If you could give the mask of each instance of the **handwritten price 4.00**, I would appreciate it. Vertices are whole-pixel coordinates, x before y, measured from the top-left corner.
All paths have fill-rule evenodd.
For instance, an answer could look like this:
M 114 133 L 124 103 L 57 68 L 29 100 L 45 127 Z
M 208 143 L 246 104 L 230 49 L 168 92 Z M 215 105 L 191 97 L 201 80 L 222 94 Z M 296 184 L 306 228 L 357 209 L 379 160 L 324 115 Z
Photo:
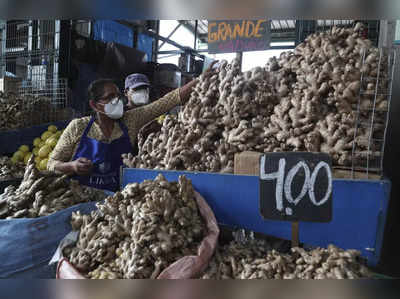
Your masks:
M 332 192 L 332 174 L 329 165 L 324 161 L 319 162 L 311 174 L 310 170 L 307 164 L 301 161 L 296 164 L 288 173 L 285 180 L 285 172 L 286 160 L 283 158 L 279 160 L 279 168 L 277 172 L 271 173 L 265 173 L 265 157 L 262 157 L 261 164 L 260 178 L 264 180 L 277 180 L 276 185 L 276 207 L 278 211 L 283 211 L 283 193 L 289 203 L 296 205 L 302 200 L 307 193 L 312 203 L 316 206 L 320 206 L 328 201 Z M 324 197 L 319 201 L 316 200 L 315 195 L 315 184 L 319 173 L 321 169 L 325 169 L 328 177 L 328 186 Z M 304 184 L 300 193 L 296 198 L 293 198 L 291 186 L 294 178 L 300 170 L 302 167 L 305 174 Z M 290 215 L 293 212 L 288 207 L 285 212 Z

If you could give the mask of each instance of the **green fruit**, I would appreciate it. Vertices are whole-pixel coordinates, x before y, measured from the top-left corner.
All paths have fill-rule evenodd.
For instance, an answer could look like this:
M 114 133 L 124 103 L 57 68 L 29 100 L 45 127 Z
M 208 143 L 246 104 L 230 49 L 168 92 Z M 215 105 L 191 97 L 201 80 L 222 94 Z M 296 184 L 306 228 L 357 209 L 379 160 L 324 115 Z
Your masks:
M 42 171 L 47 169 L 48 158 L 47 160 L 47 158 L 42 160 L 41 160 L 39 164 L 39 169 L 42 170 Z
M 55 147 L 58 141 L 58 139 L 54 136 L 51 137 L 46 140 L 46 145 L 50 145 L 53 149 Z
M 57 131 L 57 127 L 53 125 L 51 125 L 48 127 L 48 131 L 54 133 Z
M 21 161 L 23 160 L 25 155 L 24 154 L 23 152 L 19 151 L 15 152 L 13 155 L 13 159 L 14 157 L 17 161 Z
M 38 165 L 39 165 L 40 161 L 41 163 L 42 157 L 41 159 L 38 155 L 36 158 L 35 156 L 35 164 Z
M 28 161 L 32 156 L 34 154 L 31 153 L 29 153 L 25 155 L 24 160 L 25 165 L 29 164 L 28 163 Z
M 45 131 L 47 132 L 44 132 L 41 136 L 42 141 L 46 141 L 53 133 L 49 131 Z
M 48 157 L 48 156 L 52 149 L 50 145 L 43 145 L 45 146 L 41 147 L 38 153 L 39 157 L 44 158 Z
M 38 156 L 39 148 L 35 147 L 34 147 L 32 151 L 32 153 L 36 156 Z
M 29 146 L 25 145 L 21 145 L 23 146 L 20 146 L 19 151 L 27 153 L 28 151 L 29 153 Z
M 39 147 L 37 146 L 43 141 L 39 138 L 35 138 L 33 142 L 33 144 L 35 147 Z
M 13 156 L 11 159 L 11 162 L 14 164 L 18 163 L 18 159 L 17 158 Z

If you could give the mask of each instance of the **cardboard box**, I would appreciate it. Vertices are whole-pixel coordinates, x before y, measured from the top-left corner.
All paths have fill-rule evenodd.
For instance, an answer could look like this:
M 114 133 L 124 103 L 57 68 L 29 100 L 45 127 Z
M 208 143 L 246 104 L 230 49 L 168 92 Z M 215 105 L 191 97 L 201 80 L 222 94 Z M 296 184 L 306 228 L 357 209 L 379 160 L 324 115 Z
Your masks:
M 250 151 L 246 151 L 241 153 L 235 154 L 234 161 L 234 174 L 243 175 L 254 175 L 258 176 L 260 170 L 259 166 L 260 162 L 260 158 L 263 153 L 254 152 Z
M 259 166 L 260 162 L 260 157 L 264 154 L 262 153 L 254 152 L 250 151 L 246 151 L 241 153 L 235 154 L 234 161 L 234 174 L 241 175 L 252 175 L 259 176 L 259 172 L 260 170 Z M 334 178 L 339 179 L 352 179 L 351 170 L 337 169 L 333 169 L 332 172 Z M 380 180 L 382 177 L 376 174 L 369 173 L 368 179 L 366 173 L 359 171 L 354 171 L 354 179 Z

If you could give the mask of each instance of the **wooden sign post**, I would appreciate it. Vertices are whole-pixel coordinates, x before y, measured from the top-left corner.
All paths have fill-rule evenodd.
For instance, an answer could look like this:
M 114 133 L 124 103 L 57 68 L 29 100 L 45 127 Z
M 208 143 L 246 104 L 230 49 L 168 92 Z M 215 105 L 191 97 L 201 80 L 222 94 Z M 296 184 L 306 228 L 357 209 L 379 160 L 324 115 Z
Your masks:
M 284 152 L 286 153 L 272 153 L 264 155 L 260 158 L 260 210 L 261 214 L 264 219 L 292 221 L 292 246 L 299 246 L 299 221 L 318 222 L 330 222 L 332 218 L 332 182 L 331 159 L 329 155 L 321 153 Z

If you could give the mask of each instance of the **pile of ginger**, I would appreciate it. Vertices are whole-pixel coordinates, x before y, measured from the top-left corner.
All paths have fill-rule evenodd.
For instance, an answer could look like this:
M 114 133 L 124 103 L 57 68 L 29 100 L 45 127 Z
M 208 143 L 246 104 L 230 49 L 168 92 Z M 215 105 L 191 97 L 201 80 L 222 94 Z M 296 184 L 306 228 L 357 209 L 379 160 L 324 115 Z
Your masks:
M 367 159 L 380 158 L 380 145 L 370 142 L 371 138 L 383 138 L 388 100 L 384 95 L 378 95 L 374 105 L 375 93 L 384 94 L 388 87 L 388 55 L 372 45 L 371 41 L 362 37 L 363 26 L 359 22 L 352 28 L 340 28 L 334 27 L 329 31 L 312 34 L 292 52 L 282 53 L 279 58 L 273 58 L 263 67 L 258 67 L 246 72 L 241 72 L 238 61 L 234 60 L 229 64 L 225 61 L 221 62 L 214 72 L 203 74 L 193 91 L 189 100 L 177 117 L 169 116 L 165 119 L 159 132 L 150 134 L 146 139 L 139 139 L 139 153 L 135 158 L 130 154 L 123 155 L 124 162 L 128 167 L 141 168 L 233 173 L 234 155 L 243 151 L 270 152 L 302 151 L 327 153 L 331 155 L 334 166 L 352 166 L 352 159 L 356 165 L 364 165 Z M 374 125 L 370 126 L 374 106 L 375 106 Z M 356 126 L 357 121 L 365 125 Z

